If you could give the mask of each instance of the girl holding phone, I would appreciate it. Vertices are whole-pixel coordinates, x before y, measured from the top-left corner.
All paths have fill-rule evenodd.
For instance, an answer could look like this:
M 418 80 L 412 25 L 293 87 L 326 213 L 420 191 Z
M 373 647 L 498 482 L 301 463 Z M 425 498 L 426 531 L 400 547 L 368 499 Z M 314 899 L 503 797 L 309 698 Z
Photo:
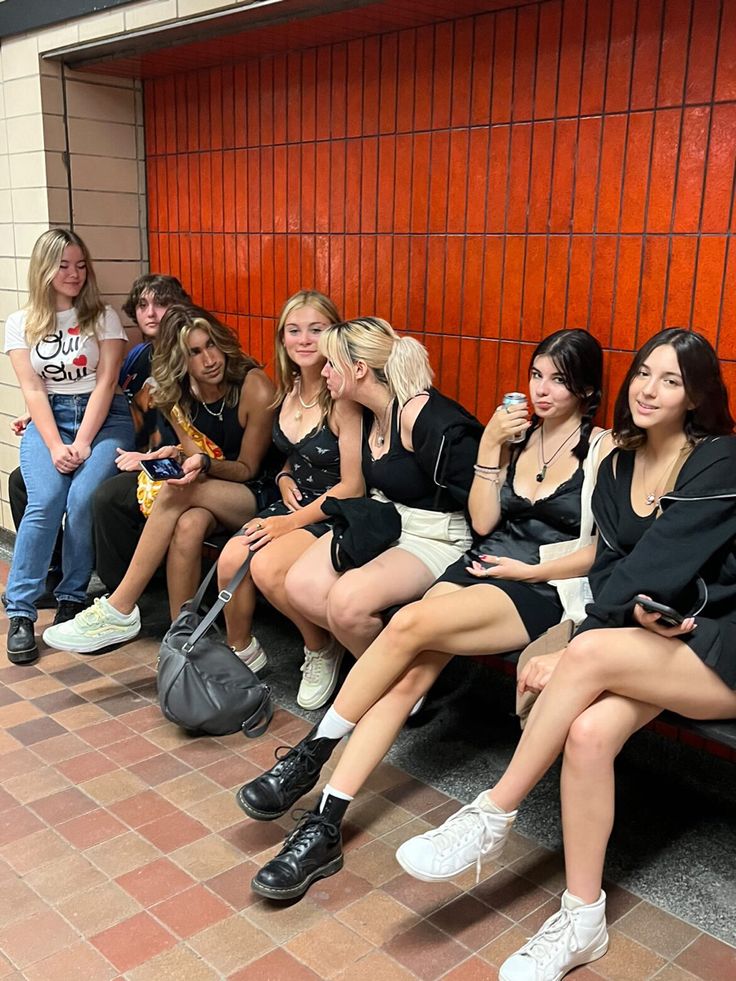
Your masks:
M 510 765 L 497 784 L 434 830 L 406 841 L 396 855 L 407 872 L 429 882 L 451 877 L 484 858 L 500 855 L 521 802 L 563 751 L 561 790 L 567 885 L 560 908 L 500 969 L 501 981 L 557 981 L 572 969 L 601 957 L 607 951 L 606 898 L 601 888 L 604 858 L 614 816 L 614 759 L 628 738 L 665 709 L 699 720 L 736 716 L 736 440 L 718 360 L 708 341 L 696 332 L 674 328 L 657 333 L 636 354 L 615 404 L 613 427 L 617 448 L 602 464 L 592 504 L 599 536 L 596 558 L 589 577 L 595 601 L 566 650 L 545 657 L 520 680 L 523 686 L 542 689 Z M 647 612 L 635 601 L 640 592 L 687 614 L 679 626 L 665 626 L 658 611 Z M 664 493 L 675 472 L 674 489 Z

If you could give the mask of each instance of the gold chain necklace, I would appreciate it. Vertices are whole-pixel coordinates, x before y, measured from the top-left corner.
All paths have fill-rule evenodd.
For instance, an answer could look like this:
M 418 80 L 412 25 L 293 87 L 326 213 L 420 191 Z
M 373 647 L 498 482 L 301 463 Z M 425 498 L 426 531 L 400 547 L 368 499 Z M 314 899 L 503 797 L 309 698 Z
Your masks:
M 648 483 L 647 476 L 647 467 L 646 450 L 642 455 L 642 482 L 645 495 L 645 501 L 648 506 L 653 506 L 659 501 L 656 493 L 657 489 L 662 483 L 670 472 L 677 458 L 682 451 L 681 447 L 667 464 L 665 468 L 661 473 L 651 492 L 647 492 L 646 488 Z
M 300 404 L 303 409 L 307 410 L 312 408 L 318 404 L 320 396 L 320 392 L 318 391 L 317 395 L 313 401 L 307 403 L 302 399 L 301 392 L 301 378 L 297 383 L 297 397 Z M 297 422 L 301 421 L 303 415 L 302 410 L 298 408 L 294 417 Z
M 379 448 L 384 446 L 388 425 L 390 410 L 393 403 L 393 398 L 390 398 L 387 404 L 382 415 L 382 422 L 379 424 L 378 416 L 374 416 L 376 432 L 376 443 Z

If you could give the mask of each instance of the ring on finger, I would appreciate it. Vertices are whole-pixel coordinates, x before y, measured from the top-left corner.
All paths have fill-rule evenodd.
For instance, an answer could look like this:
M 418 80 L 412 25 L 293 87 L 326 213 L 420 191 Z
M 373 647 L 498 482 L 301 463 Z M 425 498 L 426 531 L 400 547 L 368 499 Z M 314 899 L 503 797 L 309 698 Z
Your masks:
M 263 526 L 261 522 L 257 522 L 255 527 L 256 527 L 257 530 L 261 530 L 263 527 Z

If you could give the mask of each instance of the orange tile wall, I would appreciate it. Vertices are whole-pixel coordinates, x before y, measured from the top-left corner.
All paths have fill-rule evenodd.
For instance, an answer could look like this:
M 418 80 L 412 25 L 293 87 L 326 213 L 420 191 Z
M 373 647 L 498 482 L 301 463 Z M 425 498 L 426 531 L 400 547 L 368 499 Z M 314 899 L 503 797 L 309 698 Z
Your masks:
M 430 350 L 439 386 L 485 418 L 503 391 L 523 385 L 532 343 L 559 326 L 588 326 L 607 350 L 609 404 L 634 348 L 664 325 L 693 325 L 714 341 L 736 393 L 736 255 L 733 248 L 736 135 L 736 0 L 553 0 L 463 19 L 153 80 L 145 86 L 151 268 L 178 274 L 197 300 L 235 325 L 247 350 L 268 361 L 276 316 L 283 299 L 303 285 L 330 293 L 347 315 L 378 314 L 422 337 Z

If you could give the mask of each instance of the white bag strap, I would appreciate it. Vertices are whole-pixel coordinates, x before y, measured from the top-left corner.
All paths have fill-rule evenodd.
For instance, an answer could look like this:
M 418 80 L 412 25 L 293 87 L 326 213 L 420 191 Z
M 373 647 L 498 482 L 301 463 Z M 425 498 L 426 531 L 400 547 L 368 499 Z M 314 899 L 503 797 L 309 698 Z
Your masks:
M 603 430 L 594 437 L 590 444 L 583 466 L 584 477 L 581 492 L 581 510 L 580 533 L 579 539 L 581 543 L 586 543 L 593 533 L 594 521 L 592 510 L 592 497 L 596 482 L 600 453 L 600 449 L 603 439 L 611 434 L 611 430 Z

